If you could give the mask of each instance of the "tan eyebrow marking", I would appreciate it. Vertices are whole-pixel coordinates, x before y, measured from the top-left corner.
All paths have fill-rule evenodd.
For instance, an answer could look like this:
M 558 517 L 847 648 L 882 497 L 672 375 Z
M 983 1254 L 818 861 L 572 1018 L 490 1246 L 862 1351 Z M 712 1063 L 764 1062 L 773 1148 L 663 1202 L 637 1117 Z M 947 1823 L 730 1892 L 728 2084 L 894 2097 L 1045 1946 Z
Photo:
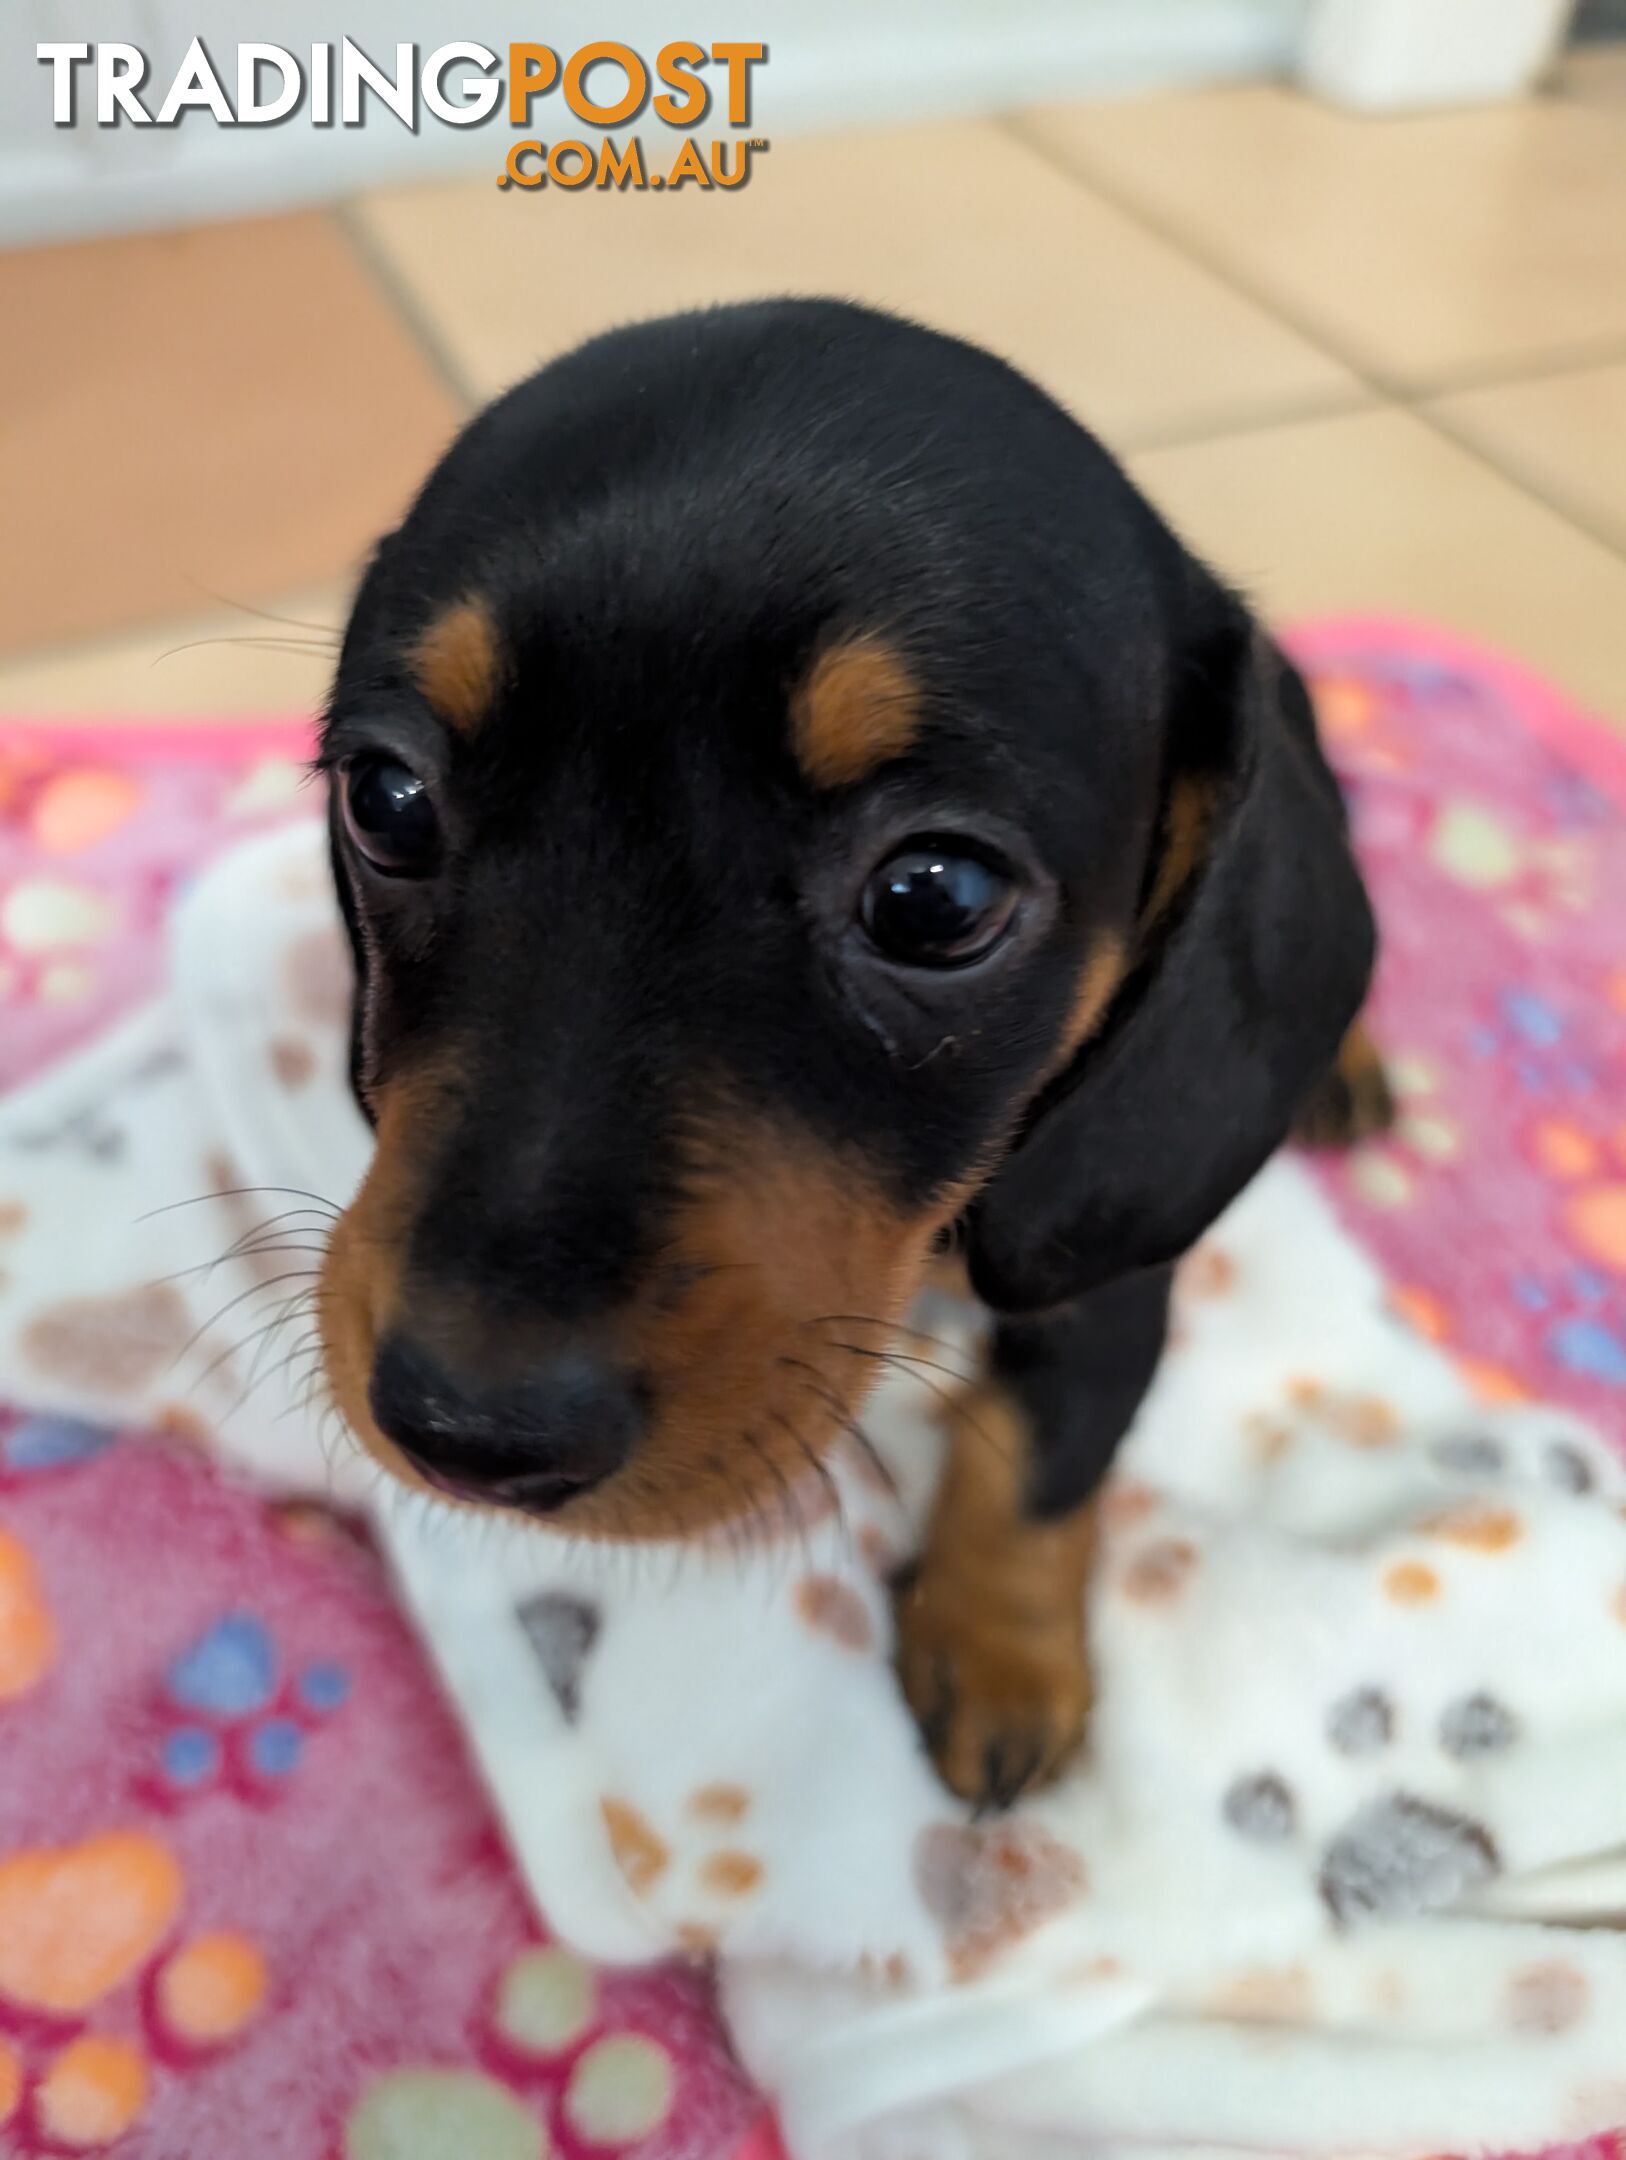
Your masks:
M 921 727 L 920 690 L 904 659 L 882 639 L 866 634 L 822 652 L 792 697 L 790 707 L 792 749 L 803 774 L 814 787 L 831 788 L 853 784 L 910 749 Z
M 452 729 L 467 735 L 477 731 L 492 707 L 501 669 L 501 652 L 490 605 L 475 594 L 452 604 L 430 623 L 411 649 L 410 663 L 417 686 L 435 713 Z

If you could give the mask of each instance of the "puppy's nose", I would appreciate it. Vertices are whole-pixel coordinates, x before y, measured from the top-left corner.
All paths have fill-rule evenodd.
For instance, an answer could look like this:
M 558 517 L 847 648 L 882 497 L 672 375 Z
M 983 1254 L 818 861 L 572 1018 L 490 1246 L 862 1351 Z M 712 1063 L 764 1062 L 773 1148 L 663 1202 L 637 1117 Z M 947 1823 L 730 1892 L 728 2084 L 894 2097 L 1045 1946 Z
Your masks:
M 457 1496 L 544 1515 L 606 1480 L 626 1462 L 645 1424 L 644 1407 L 637 1381 L 618 1364 L 588 1351 L 566 1348 L 519 1380 L 492 1382 L 454 1371 L 411 1339 L 399 1333 L 388 1335 L 378 1347 L 368 1395 L 376 1424 L 430 1482 Z

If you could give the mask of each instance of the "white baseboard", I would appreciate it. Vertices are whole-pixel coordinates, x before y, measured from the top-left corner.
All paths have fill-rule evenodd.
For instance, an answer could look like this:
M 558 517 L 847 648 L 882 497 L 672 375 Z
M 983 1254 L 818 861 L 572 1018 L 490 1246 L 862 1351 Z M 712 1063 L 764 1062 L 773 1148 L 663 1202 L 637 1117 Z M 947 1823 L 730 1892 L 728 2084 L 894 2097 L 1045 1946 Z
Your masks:
M 1368 112 L 1398 111 L 1508 99 L 1526 92 L 1557 52 L 1574 0 L 1313 0 L 1306 24 L 1300 70 L 1305 86 L 1333 103 Z

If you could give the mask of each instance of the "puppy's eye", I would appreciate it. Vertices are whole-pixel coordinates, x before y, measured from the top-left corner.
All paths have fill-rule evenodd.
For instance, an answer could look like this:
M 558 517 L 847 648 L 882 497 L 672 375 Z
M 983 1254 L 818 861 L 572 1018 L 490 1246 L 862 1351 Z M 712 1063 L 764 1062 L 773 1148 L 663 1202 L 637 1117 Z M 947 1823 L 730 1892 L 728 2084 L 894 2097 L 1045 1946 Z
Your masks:
M 1015 913 L 1018 895 L 1015 880 L 1004 867 L 964 850 L 961 843 L 939 845 L 926 841 L 912 843 L 873 871 L 863 891 L 859 912 L 861 924 L 873 945 L 887 958 L 909 966 L 943 968 L 966 965 L 988 954 L 1005 934 Z
M 346 765 L 341 778 L 342 806 L 347 830 L 360 853 L 379 870 L 395 876 L 421 876 L 434 867 L 439 855 L 439 825 L 429 792 L 419 777 L 398 761 L 385 757 L 364 757 Z

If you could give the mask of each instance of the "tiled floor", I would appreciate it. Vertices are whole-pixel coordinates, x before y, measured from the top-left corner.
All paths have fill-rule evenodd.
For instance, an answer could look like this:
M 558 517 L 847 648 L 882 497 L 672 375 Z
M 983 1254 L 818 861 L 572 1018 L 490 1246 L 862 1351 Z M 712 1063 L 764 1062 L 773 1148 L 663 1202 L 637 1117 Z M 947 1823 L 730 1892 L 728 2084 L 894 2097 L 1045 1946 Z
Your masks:
M 1185 532 L 1278 617 L 1339 609 L 1403 610 L 1499 641 L 1626 727 L 1626 66 L 1613 47 L 1574 61 L 1545 96 L 1515 107 L 1384 121 L 1339 116 L 1277 87 L 1255 86 L 776 146 L 739 195 L 525 197 L 478 181 L 376 195 L 329 214 L 0 258 L 0 500 L 26 507 L 0 525 L 0 711 L 198 713 L 297 708 L 318 696 L 350 577 L 461 414 L 550 353 L 613 321 L 692 302 L 774 290 L 836 290 L 885 302 L 988 341 L 1030 369 L 1110 440 Z

